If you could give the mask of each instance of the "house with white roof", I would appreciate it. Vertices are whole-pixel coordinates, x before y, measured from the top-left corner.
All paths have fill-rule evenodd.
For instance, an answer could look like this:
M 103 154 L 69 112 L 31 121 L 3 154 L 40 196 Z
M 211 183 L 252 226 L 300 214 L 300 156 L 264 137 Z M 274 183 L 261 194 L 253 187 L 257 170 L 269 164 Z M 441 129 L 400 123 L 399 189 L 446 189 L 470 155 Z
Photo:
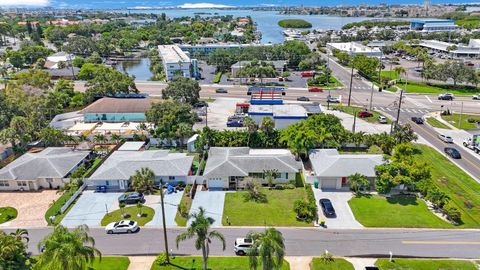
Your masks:
M 233 189 L 244 188 L 244 179 L 249 178 L 260 180 L 263 184 L 267 184 L 264 173 L 267 170 L 277 170 L 278 174 L 273 184 L 284 184 L 295 180 L 296 174 L 300 172 L 302 168 L 301 162 L 297 161 L 291 152 L 285 149 L 252 149 L 248 147 L 213 147 L 209 149 L 208 159 L 204 171 L 203 176 L 209 190 L 222 189 Z
M 372 186 L 374 185 L 374 181 L 376 176 L 375 171 L 376 166 L 384 163 L 383 156 L 378 154 L 341 154 L 335 149 L 314 149 L 309 151 L 309 158 L 314 176 L 307 179 L 313 179 L 319 182 L 319 189 L 340 189 L 350 187 L 347 178 L 350 176 L 357 173 L 364 175 L 369 179 Z
M 39 152 L 29 152 L 24 154 L 1 169 L 0 170 L 0 190 L 29 190 L 50 189 L 62 187 L 68 180 L 69 175 L 75 171 L 78 167 L 86 162 L 91 156 L 91 151 L 83 151 L 65 147 L 49 147 Z
M 129 147 L 124 150 L 118 150 L 112 153 L 87 181 L 88 188 L 94 188 L 98 186 L 104 186 L 109 190 L 124 190 L 128 188 L 131 178 L 136 172 L 142 168 L 149 168 L 155 173 L 155 184 L 159 185 L 161 182 L 166 183 L 189 183 L 193 180 L 189 177 L 192 173 L 191 169 L 194 157 L 183 153 L 171 153 L 167 150 L 135 150 L 135 147 Z

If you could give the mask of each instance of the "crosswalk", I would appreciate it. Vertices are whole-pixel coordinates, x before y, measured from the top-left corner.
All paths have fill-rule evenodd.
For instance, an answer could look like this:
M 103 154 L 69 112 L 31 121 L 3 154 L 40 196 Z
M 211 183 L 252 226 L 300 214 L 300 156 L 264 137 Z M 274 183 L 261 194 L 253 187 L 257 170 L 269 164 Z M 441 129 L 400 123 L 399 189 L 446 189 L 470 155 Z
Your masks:
M 425 114 L 431 112 L 430 110 L 426 109 L 421 109 L 415 108 L 417 109 L 409 108 L 401 108 L 400 111 L 406 113 Z M 391 107 L 373 107 L 374 110 L 388 112 L 396 112 L 397 110 L 397 108 Z

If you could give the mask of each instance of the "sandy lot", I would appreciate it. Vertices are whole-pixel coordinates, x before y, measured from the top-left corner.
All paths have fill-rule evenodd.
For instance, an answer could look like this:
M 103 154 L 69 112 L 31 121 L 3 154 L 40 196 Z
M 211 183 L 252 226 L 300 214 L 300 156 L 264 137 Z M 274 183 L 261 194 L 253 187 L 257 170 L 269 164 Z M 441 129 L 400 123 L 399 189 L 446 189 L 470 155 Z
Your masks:
M 47 223 L 44 217 L 45 213 L 48 209 L 53 200 L 55 200 L 59 198 L 61 194 L 57 194 L 55 190 L 45 190 L 40 192 L 0 192 L 0 207 L 10 206 L 16 208 L 18 212 L 17 218 L 9 222 L 0 225 L 0 226 L 19 227 L 38 227 L 47 226 Z

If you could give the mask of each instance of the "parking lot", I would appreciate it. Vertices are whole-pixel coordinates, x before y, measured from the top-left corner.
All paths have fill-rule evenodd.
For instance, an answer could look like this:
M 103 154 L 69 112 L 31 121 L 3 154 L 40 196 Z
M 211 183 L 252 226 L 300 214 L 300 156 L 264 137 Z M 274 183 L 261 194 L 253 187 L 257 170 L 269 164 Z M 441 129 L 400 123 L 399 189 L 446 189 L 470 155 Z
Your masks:
M 208 116 L 209 117 L 205 118 L 204 108 L 197 109 L 204 112 L 199 114 L 202 118 L 202 122 L 199 122 L 194 125 L 194 129 L 203 129 L 206 125 L 206 120 L 210 128 L 218 130 L 223 130 L 228 129 L 233 130 L 240 129 L 235 127 L 226 127 L 227 118 L 235 113 L 236 105 L 238 103 L 243 103 L 245 100 L 237 98 L 218 98 L 214 101 L 208 103 Z
M 319 220 L 323 219 L 326 221 L 325 223 L 328 228 L 341 229 L 352 229 L 363 228 L 363 226 L 355 219 L 351 210 L 348 204 L 348 202 L 353 196 L 352 192 L 348 191 L 342 191 L 338 190 L 332 191 L 323 191 L 319 189 L 313 189 L 316 201 L 319 211 Z M 321 206 L 319 204 L 319 200 L 323 198 L 327 198 L 331 201 L 335 210 L 336 217 L 325 217 L 322 210 Z
M 89 226 L 100 226 L 101 221 L 107 212 L 110 212 L 118 209 L 118 198 L 122 193 L 111 192 L 105 193 L 96 193 L 93 191 L 87 190 L 89 191 L 84 191 L 75 204 L 67 214 L 62 221 L 61 224 L 67 227 L 75 227 L 80 225 L 85 224 Z
M 14 207 L 18 212 L 17 218 L 9 222 L 0 224 L 0 227 L 10 226 L 13 227 L 38 227 L 47 226 L 47 222 L 45 219 L 45 214 L 52 202 L 62 196 L 55 190 L 44 190 L 40 192 L 0 192 L 0 207 L 5 207 L 7 206 Z

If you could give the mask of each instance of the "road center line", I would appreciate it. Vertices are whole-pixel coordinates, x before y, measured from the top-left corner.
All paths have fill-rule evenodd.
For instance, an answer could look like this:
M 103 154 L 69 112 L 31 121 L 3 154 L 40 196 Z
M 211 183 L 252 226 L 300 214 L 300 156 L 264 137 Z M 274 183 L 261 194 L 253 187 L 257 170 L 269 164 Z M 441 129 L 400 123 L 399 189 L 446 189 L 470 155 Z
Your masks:
M 402 241 L 402 244 L 416 244 L 435 245 L 480 245 L 480 242 L 476 242 L 460 241 Z
M 431 103 L 433 103 L 431 99 L 426 95 L 425 94 L 426 99 Z

